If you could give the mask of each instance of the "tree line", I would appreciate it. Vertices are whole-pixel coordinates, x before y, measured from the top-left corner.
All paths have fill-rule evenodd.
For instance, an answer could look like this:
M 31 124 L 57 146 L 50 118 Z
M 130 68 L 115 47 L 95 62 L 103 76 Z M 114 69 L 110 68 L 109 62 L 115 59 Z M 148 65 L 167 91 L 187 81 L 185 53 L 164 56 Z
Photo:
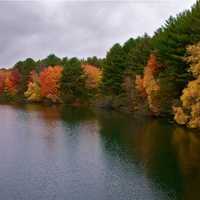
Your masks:
M 136 111 L 147 112 L 152 115 L 156 116 L 165 115 L 173 115 L 177 123 L 186 125 L 193 128 L 200 128 L 200 98 L 199 87 L 200 55 L 199 45 L 200 39 L 200 1 L 198 0 L 191 8 L 175 16 L 168 19 L 163 26 L 156 30 L 153 36 L 145 34 L 136 38 L 131 38 L 123 44 L 114 44 L 108 51 L 105 58 L 90 57 L 86 59 L 70 58 L 60 58 L 52 54 L 44 59 L 36 61 L 31 58 L 16 63 L 11 70 L 0 70 L 0 98 L 14 100 L 19 99 L 23 99 L 34 102 L 45 102 L 79 104 L 101 100 L 103 105 L 107 105 L 113 108 L 126 109 L 132 111 Z

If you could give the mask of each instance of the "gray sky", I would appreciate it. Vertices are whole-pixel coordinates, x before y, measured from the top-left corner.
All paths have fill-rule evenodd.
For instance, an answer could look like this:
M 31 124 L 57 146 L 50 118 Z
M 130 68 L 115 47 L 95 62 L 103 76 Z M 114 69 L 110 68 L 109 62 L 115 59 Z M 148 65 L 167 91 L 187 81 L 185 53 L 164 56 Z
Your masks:
M 16 61 L 21 60 L 27 57 L 31 57 L 36 59 L 45 57 L 52 52 L 61 57 L 68 56 L 86 57 L 95 55 L 100 57 L 105 56 L 107 50 L 115 43 L 123 43 L 131 37 L 135 37 L 146 32 L 151 35 L 171 15 L 174 15 L 181 11 L 190 7 L 196 0 L 150 0 L 108 1 L 31 1 L 0 1 L 0 66 L 5 67 L 12 66 Z

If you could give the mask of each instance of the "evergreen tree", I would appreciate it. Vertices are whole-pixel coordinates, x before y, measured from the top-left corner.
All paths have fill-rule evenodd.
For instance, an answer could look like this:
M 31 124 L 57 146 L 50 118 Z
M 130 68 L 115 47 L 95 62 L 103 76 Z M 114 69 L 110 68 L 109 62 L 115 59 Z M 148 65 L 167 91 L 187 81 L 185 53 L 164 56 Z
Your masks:
M 61 65 L 62 64 L 62 60 L 60 58 L 53 54 L 48 55 L 45 59 L 39 61 L 40 68 L 41 67 L 46 67 L 50 66 Z
M 79 98 L 79 99 L 84 98 L 85 98 L 87 94 L 86 90 L 85 83 L 86 78 L 83 70 L 81 66 L 81 62 L 76 58 L 72 58 L 67 61 L 69 62 L 65 62 L 64 67 L 64 68 L 61 80 L 61 96 L 63 101 L 67 103 L 69 102 L 70 103 L 76 99 Z
M 68 57 L 63 57 L 61 63 L 62 67 L 63 66 L 67 63 L 68 63 L 69 60 Z
M 160 78 L 164 78 L 170 80 L 168 81 L 173 81 L 176 86 L 176 90 L 179 91 L 178 96 L 187 82 L 191 77 L 190 73 L 187 72 L 189 67 L 187 63 L 183 59 L 186 53 L 186 47 L 191 44 L 195 43 L 200 40 L 200 1 L 197 1 L 195 5 L 189 10 L 183 12 L 175 17 L 171 17 L 166 21 L 165 25 L 160 28 L 155 34 L 153 38 L 153 45 L 161 64 L 164 65 L 159 75 Z
M 99 58 L 98 58 L 95 56 L 91 57 L 89 57 L 85 60 L 82 62 L 85 64 L 89 64 L 95 66 L 99 68 L 102 68 L 103 63 L 103 59 Z
M 141 74 L 143 71 L 145 66 L 146 66 L 148 58 L 151 53 L 152 49 L 151 44 L 151 37 L 149 37 L 146 33 L 144 36 L 136 38 L 135 40 L 131 39 L 127 41 L 124 45 L 124 49 L 127 54 L 126 56 L 126 60 L 128 68 L 135 72 L 137 74 Z
M 102 88 L 105 93 L 110 94 L 119 95 L 122 91 L 122 85 L 124 72 L 126 68 L 126 55 L 123 49 L 120 45 L 121 44 L 115 44 L 110 50 L 107 54 L 103 68 L 103 75 L 102 84 Z
M 20 96 L 21 94 L 23 97 L 26 90 L 27 90 L 29 77 L 30 77 L 30 72 L 34 70 L 37 71 L 38 71 L 38 67 L 36 62 L 31 58 L 27 58 L 26 60 L 17 62 L 14 67 L 15 70 L 16 68 L 19 72 L 21 77 L 20 79 L 19 90 L 18 92 Z

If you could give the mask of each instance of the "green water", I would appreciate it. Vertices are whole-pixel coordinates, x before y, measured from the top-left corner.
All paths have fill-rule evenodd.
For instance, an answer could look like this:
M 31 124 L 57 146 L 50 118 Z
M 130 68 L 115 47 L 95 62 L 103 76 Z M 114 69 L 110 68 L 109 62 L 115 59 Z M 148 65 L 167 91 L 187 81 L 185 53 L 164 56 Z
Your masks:
M 0 108 L 0 187 L 0 199 L 6 200 L 98 200 L 200 200 L 200 139 L 199 134 L 179 127 L 164 120 L 151 119 L 133 116 L 127 116 L 114 112 L 96 111 L 92 111 L 88 109 L 81 109 L 58 107 L 46 107 L 37 105 L 15 106 L 1 105 Z

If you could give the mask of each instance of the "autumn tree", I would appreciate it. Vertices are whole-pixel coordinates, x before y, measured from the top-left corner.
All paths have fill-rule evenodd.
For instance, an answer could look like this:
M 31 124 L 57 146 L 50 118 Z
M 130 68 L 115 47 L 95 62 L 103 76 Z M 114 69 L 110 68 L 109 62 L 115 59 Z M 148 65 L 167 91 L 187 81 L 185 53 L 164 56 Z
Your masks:
M 156 57 L 154 54 L 151 54 L 149 58 L 148 62 L 144 70 L 144 74 L 143 77 L 139 75 L 136 76 L 136 87 L 141 94 L 142 95 L 147 98 L 148 106 L 149 104 L 149 109 L 156 115 L 158 115 L 160 113 L 160 109 L 159 100 L 156 95 L 160 92 L 160 87 L 158 82 L 155 77 L 156 74 L 158 70 L 158 65 Z
M 29 101 L 36 102 L 40 102 L 42 99 L 41 94 L 40 81 L 38 73 L 34 71 L 32 71 L 30 75 L 29 83 L 28 84 L 28 88 L 26 92 L 25 91 L 25 96 L 28 100 Z
M 55 103 L 58 102 L 60 102 L 60 82 L 62 74 L 63 68 L 60 66 L 53 66 L 55 67 L 50 66 L 41 71 L 41 72 L 39 76 L 39 79 L 41 87 L 41 96 L 45 98 L 50 100 Z
M 2 94 L 3 92 L 7 92 L 9 95 L 14 96 L 17 92 L 20 80 L 20 75 L 17 69 L 4 69 L 0 71 L 0 93 Z
M 99 85 L 101 82 L 102 75 L 102 71 L 98 68 L 92 65 L 88 64 L 83 64 L 82 66 L 83 70 L 87 77 L 86 80 L 86 86 L 90 89 L 97 89 Z
M 17 92 L 20 81 L 20 76 L 19 71 L 15 69 L 16 70 L 12 70 L 8 73 L 6 78 L 5 79 L 4 87 L 5 87 L 4 89 L 11 95 L 15 95 Z
M 175 121 L 179 124 L 184 124 L 191 128 L 200 128 L 200 43 L 196 43 L 198 44 L 190 46 L 187 49 L 188 55 L 185 60 L 190 64 L 189 72 L 190 71 L 195 79 L 195 80 L 190 81 L 187 86 L 183 91 L 183 93 L 180 99 L 182 105 L 179 107 L 173 107 L 174 113 L 174 117 Z
M 5 81 L 5 72 L 4 74 L 1 70 L 0 72 L 0 96 L 4 91 L 4 86 L 5 84 L 4 85 Z

